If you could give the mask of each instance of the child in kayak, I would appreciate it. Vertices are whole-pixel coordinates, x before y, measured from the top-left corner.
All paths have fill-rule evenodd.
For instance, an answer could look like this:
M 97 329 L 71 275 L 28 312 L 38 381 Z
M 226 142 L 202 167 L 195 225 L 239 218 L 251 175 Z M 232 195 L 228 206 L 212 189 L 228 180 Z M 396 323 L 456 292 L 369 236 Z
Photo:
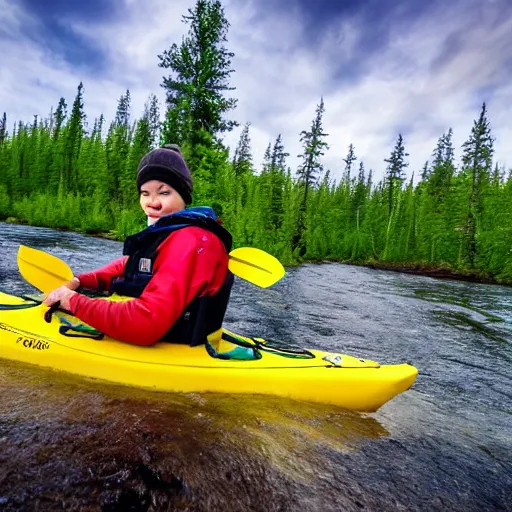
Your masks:
M 228 254 L 231 249 L 231 236 L 217 221 L 214 211 L 208 207 L 186 208 L 192 201 L 193 183 L 191 173 L 177 145 L 165 145 L 150 152 L 143 157 L 138 167 L 136 183 L 140 196 L 140 205 L 147 217 L 148 228 L 126 239 L 122 257 L 99 269 L 76 276 L 71 281 L 49 293 L 44 302 L 49 307 L 59 302 L 59 308 L 68 311 L 84 322 L 111 337 L 138 345 L 150 345 L 162 340 L 185 343 L 193 345 L 204 343 L 208 334 L 220 329 L 229 297 L 233 276 L 228 270 Z M 119 302 L 90 298 L 78 292 L 79 288 L 102 291 L 133 297 L 133 299 Z

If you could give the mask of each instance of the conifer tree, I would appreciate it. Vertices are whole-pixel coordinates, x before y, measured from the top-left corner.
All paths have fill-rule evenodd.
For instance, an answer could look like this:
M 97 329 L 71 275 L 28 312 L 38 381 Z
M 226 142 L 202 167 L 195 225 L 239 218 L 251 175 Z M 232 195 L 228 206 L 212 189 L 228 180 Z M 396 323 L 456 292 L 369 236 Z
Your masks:
M 271 167 L 272 151 L 272 144 L 270 141 L 264 153 L 262 168 L 262 172 L 270 172 Z
M 464 228 L 464 246 L 462 256 L 472 269 L 475 265 L 477 253 L 477 225 L 483 213 L 483 208 L 485 191 L 489 183 L 492 164 L 494 138 L 492 137 L 485 103 L 483 103 L 479 118 L 474 124 L 469 138 L 463 145 L 463 154 L 462 159 L 463 165 L 462 174 L 469 178 L 469 201 L 467 211 L 466 222 Z
M 345 167 L 342 180 L 348 185 L 350 189 L 351 181 L 351 174 L 352 166 L 357 159 L 355 153 L 353 144 L 350 143 L 347 155 L 343 160 L 345 163 Z
M 107 159 L 109 172 L 118 177 L 114 186 L 119 187 L 120 195 L 122 199 L 122 206 L 129 209 L 133 203 L 133 185 L 134 169 L 132 169 L 132 163 L 129 159 L 130 148 L 133 128 L 130 125 L 131 97 L 129 90 L 126 93 L 119 98 L 117 108 L 115 119 L 109 131 L 110 145 Z M 147 121 L 143 123 L 147 126 Z
M 3 115 L 2 119 L 0 122 L 0 145 L 3 143 L 7 136 L 7 125 L 6 112 L 4 112 Z
M 158 99 L 155 94 L 150 94 L 150 95 L 144 106 L 144 113 L 143 117 L 147 119 L 149 134 L 149 147 L 152 148 L 155 146 L 160 134 L 161 125 L 160 120 L 160 107 Z
M 368 188 L 366 183 L 364 164 L 361 160 L 359 167 L 358 177 L 355 188 L 351 197 L 351 222 L 355 227 L 356 231 L 359 231 L 364 220 L 364 216 L 365 204 L 367 200 Z
M 323 169 L 323 166 L 320 160 L 328 146 L 324 139 L 328 135 L 323 132 L 322 121 L 323 115 L 325 111 L 323 97 L 316 109 L 316 114 L 309 131 L 305 130 L 301 132 L 301 140 L 304 150 L 303 154 L 298 156 L 303 160 L 297 172 L 299 178 L 299 182 L 303 192 L 299 216 L 296 233 L 293 240 L 293 251 L 298 250 L 298 254 L 302 257 L 306 252 L 305 238 L 306 220 L 306 213 L 309 189 L 317 183 L 318 176 Z
M 501 191 L 501 200 L 499 210 L 495 220 L 494 238 L 497 246 L 495 248 L 492 257 L 489 262 L 490 266 L 489 270 L 500 279 L 512 283 L 512 224 L 509 222 L 512 217 L 512 167 L 508 172 L 508 176 L 506 182 L 502 184 Z
M 247 176 L 252 176 L 254 172 L 253 168 L 251 146 L 249 131 L 250 123 L 246 123 L 241 133 L 233 158 L 232 165 L 233 181 L 234 203 L 233 211 L 238 223 L 242 221 L 244 207 L 247 201 L 249 181 Z
M 429 161 L 425 161 L 424 165 L 421 172 L 421 182 L 423 182 L 427 181 L 430 175 L 431 171 L 429 165 Z
M 453 152 L 452 137 L 453 133 L 451 127 L 448 132 L 440 137 L 433 155 L 433 165 L 431 171 L 428 176 L 428 191 L 430 195 L 436 197 L 438 203 L 442 202 L 448 191 L 455 170 L 453 163 Z
M 268 209 L 270 224 L 270 229 L 275 233 L 282 227 L 284 205 L 283 204 L 283 197 L 285 180 L 286 166 L 286 158 L 290 155 L 285 150 L 281 135 L 279 134 L 274 144 L 270 160 L 270 169 L 269 176 L 270 180 L 269 209 Z
M 258 226 L 256 239 L 259 246 L 268 251 L 271 247 L 274 239 L 273 232 L 273 227 L 271 219 L 270 210 L 272 199 L 272 143 L 269 143 L 264 153 L 262 169 L 257 181 L 257 187 L 255 192 L 255 196 L 257 203 L 257 222 Z
M 67 105 L 65 100 L 62 96 L 59 101 L 58 106 L 55 112 L 54 117 L 55 122 L 54 126 L 53 137 L 54 140 L 58 139 L 62 127 L 67 116 Z
M 64 136 L 63 146 L 64 152 L 64 165 L 61 176 L 61 184 L 65 192 L 77 190 L 78 182 L 78 170 L 77 165 L 84 129 L 85 114 L 83 110 L 84 106 L 83 101 L 83 84 L 80 82 L 73 105 L 69 122 L 66 128 L 66 132 Z
M 420 259 L 431 262 L 441 261 L 445 262 L 450 261 L 453 247 L 457 245 L 457 241 L 454 237 L 455 227 L 458 223 L 456 210 L 451 199 L 453 195 L 453 179 L 455 170 L 453 163 L 452 129 L 450 129 L 440 137 L 432 154 L 432 161 L 431 168 L 427 161 L 422 171 L 422 180 L 416 188 L 417 201 L 415 204 L 418 210 L 417 215 L 417 255 Z
M 409 154 L 405 152 L 402 134 L 399 134 L 394 148 L 389 158 L 384 160 L 388 165 L 386 176 L 386 181 L 388 201 L 388 211 L 390 216 L 405 177 L 405 170 L 409 164 L 404 160 Z
M 297 156 L 302 159 L 302 163 L 299 167 L 297 173 L 299 177 L 299 181 L 304 185 L 304 194 L 306 201 L 309 189 L 317 183 L 319 173 L 323 170 L 323 166 L 319 158 L 324 155 L 325 149 L 328 149 L 328 145 L 323 139 L 328 135 L 323 132 L 322 121 L 323 115 L 325 111 L 323 97 L 319 105 L 317 105 L 316 114 L 309 131 L 302 130 L 300 140 L 304 148 L 304 152 Z
M 12 143 L 6 128 L 6 114 L 4 113 L 2 124 L 2 133 L 3 137 L 0 146 L 0 218 L 7 215 L 10 203 L 9 194 L 8 192 L 10 187 L 10 178 L 9 171 L 12 148 Z
M 128 154 L 125 171 L 126 181 L 124 192 L 126 204 L 138 207 L 137 200 L 137 191 L 135 185 L 136 172 L 141 159 L 147 153 L 152 149 L 156 135 L 154 131 L 154 106 L 151 100 L 146 102 L 142 118 L 137 122 L 132 144 L 128 146 Z
M 24 154 L 23 171 L 25 176 L 27 192 L 28 192 L 28 183 L 31 183 L 34 187 L 39 188 L 40 186 L 39 178 L 37 170 L 37 153 L 39 136 L 38 127 L 38 116 L 34 115 L 32 124 L 29 127 L 27 124 L 27 136 Z
M 127 90 L 126 93 L 119 98 L 117 108 L 114 124 L 118 127 L 123 126 L 128 129 L 130 117 L 131 103 L 131 96 L 129 90 Z
M 250 123 L 246 123 L 241 133 L 235 152 L 233 160 L 233 167 L 234 173 L 237 178 L 246 173 L 253 173 L 253 169 L 250 137 L 249 133 Z
M 236 99 L 225 97 L 225 93 L 234 89 L 229 83 L 229 77 L 232 72 L 231 61 L 234 54 L 225 48 L 229 25 L 219 0 L 197 0 L 194 9 L 189 9 L 189 15 L 183 17 L 183 22 L 189 26 L 188 34 L 183 38 L 181 45 L 174 44 L 159 56 L 159 66 L 170 70 L 172 74 L 162 80 L 166 91 L 168 110 L 165 129 L 167 138 L 172 135 L 171 130 L 176 131 L 182 140 L 194 144 L 197 138 L 203 142 L 209 138 L 199 133 L 204 130 L 210 135 L 210 139 L 225 131 L 231 130 L 237 123 L 225 117 L 236 105 Z
M 334 251 L 334 254 L 346 259 L 350 251 L 349 246 L 353 243 L 349 240 L 351 230 L 354 228 L 353 223 L 354 217 L 352 208 L 351 189 L 353 180 L 351 176 L 352 167 L 357 159 L 354 146 L 350 143 L 347 155 L 343 160 L 346 164 L 340 181 L 334 192 L 334 204 L 336 205 L 333 211 L 336 221 L 337 226 L 341 235 L 336 242 L 337 247 Z
M 57 108 L 53 114 L 50 125 L 52 130 L 51 134 L 52 140 L 51 155 L 50 170 L 48 186 L 49 193 L 57 193 L 59 186 L 62 182 L 62 176 L 65 165 L 64 144 L 64 140 L 63 131 L 65 127 L 65 123 L 67 116 L 67 104 L 64 98 L 60 97 Z
M 170 105 L 168 105 L 165 115 L 160 136 L 160 145 L 162 146 L 168 143 L 173 143 L 182 146 L 190 139 L 191 129 L 188 101 L 182 98 Z
M 37 184 L 38 190 L 42 192 L 47 192 L 50 175 L 51 161 L 52 156 L 51 152 L 52 146 L 50 126 L 51 119 L 40 120 L 37 130 L 38 130 L 36 156 L 36 162 Z
M 27 178 L 25 168 L 25 153 L 27 142 L 27 136 L 26 129 L 21 120 L 18 124 L 17 129 L 13 130 L 13 140 L 10 163 L 8 172 L 10 179 L 10 188 L 9 192 L 15 197 L 24 197 L 27 192 Z

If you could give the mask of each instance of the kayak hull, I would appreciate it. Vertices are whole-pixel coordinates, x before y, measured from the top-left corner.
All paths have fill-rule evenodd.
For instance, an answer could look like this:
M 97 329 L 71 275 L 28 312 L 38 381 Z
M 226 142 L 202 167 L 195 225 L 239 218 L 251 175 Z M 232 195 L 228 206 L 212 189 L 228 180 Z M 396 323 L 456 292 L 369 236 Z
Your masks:
M 0 357 L 37 365 L 82 376 L 125 385 L 170 392 L 203 392 L 265 394 L 330 404 L 353 410 L 373 412 L 394 397 L 412 386 L 419 371 L 410 364 L 385 365 L 344 355 L 311 350 L 312 358 L 290 358 L 263 350 L 261 360 L 223 360 L 209 356 L 204 346 L 192 347 L 178 344 L 158 343 L 150 347 L 139 347 L 108 338 L 101 340 L 68 337 L 59 333 L 60 321 L 54 317 L 50 324 L 44 321 L 45 306 L 36 306 L 25 309 L 0 309 Z M 23 299 L 0 292 L 0 303 L 4 305 L 24 304 Z

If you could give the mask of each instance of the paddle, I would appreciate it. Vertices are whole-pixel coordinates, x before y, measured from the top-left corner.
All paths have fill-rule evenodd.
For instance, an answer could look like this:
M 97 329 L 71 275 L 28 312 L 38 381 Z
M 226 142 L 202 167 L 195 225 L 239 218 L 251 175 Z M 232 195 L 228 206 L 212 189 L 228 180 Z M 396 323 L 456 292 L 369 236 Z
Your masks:
M 21 274 L 25 280 L 44 293 L 48 293 L 73 278 L 73 273 L 69 266 L 63 261 L 57 257 L 43 251 L 20 245 L 17 257 L 18 267 Z
M 247 247 L 243 247 L 232 250 L 229 254 L 229 270 L 237 276 L 262 288 L 266 288 L 271 286 L 281 279 L 285 274 L 285 270 L 282 264 L 275 257 L 260 249 Z
M 25 280 L 43 292 L 48 293 L 73 278 L 73 272 L 67 264 L 57 257 L 43 251 L 20 245 L 17 258 L 19 270 Z M 229 268 L 232 273 L 262 288 L 266 288 L 274 284 L 284 276 L 285 270 L 281 263 L 273 256 L 259 249 L 242 247 L 231 251 L 229 261 Z

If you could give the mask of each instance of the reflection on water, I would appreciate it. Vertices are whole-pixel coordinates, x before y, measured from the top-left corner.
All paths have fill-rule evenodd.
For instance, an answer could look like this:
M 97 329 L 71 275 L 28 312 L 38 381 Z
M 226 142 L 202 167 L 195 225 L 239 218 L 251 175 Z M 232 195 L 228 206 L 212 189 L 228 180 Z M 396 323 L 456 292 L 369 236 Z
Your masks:
M 512 369 L 512 288 L 442 280 L 335 264 L 295 267 L 272 289 L 263 290 L 237 279 L 226 318 L 228 329 L 276 340 L 286 346 L 295 345 L 343 352 L 387 363 L 410 361 L 421 370 L 414 387 L 369 416 L 330 407 L 256 395 L 179 394 L 155 393 L 101 383 L 2 360 L 0 366 L 0 509 L 13 510 L 37 508 L 41 510 L 303 510 L 512 510 Z M 3 257 L 0 261 L 0 289 L 18 294 L 35 292 L 16 272 L 16 250 L 20 243 L 48 251 L 67 261 L 76 273 L 100 266 L 121 254 L 121 243 L 46 229 L 1 224 L 0 235 Z
M 140 511 L 153 503 L 205 510 L 213 506 L 219 510 L 256 508 L 270 510 L 278 503 L 299 506 L 301 495 L 290 490 L 300 483 L 306 488 L 324 466 L 321 451 L 325 449 L 348 453 L 370 439 L 376 439 L 389 434 L 374 418 L 327 407 L 269 397 L 155 393 L 78 379 L 51 371 L 8 362 L 1 369 L 2 465 L 6 472 L 0 480 L 2 489 L 14 509 L 26 507 L 34 497 L 54 503 L 52 496 L 57 490 L 65 501 L 85 504 L 95 502 L 121 510 L 126 503 L 137 503 Z M 31 485 L 31 474 L 37 474 L 38 487 Z M 46 489 L 41 493 L 40 482 L 45 482 Z

